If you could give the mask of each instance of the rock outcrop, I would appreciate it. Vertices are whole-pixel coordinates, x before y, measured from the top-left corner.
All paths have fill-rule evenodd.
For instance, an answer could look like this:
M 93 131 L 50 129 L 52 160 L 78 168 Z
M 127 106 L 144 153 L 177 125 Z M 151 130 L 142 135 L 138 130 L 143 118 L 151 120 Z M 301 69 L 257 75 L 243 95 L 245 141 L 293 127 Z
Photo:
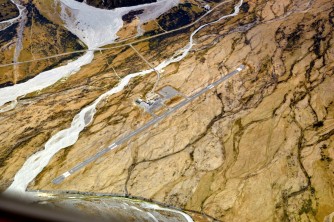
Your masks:
M 38 61 L 42 58 L 68 52 L 81 50 L 85 48 L 84 44 L 74 35 L 63 27 L 51 21 L 40 13 L 33 2 L 25 4 L 27 12 L 27 21 L 23 31 L 22 42 L 22 49 L 19 55 L 19 61 L 33 61 L 31 62 L 19 64 L 15 67 L 11 65 L 0 67 L 0 87 L 3 87 L 26 81 L 43 71 L 49 70 L 62 64 L 63 63 L 78 57 L 83 53 L 66 54 L 45 60 Z M 12 63 L 14 55 L 16 44 L 18 40 L 17 33 L 18 25 L 17 23 L 0 32 L 0 65 Z M 50 13 L 55 10 L 50 9 Z
M 319 0 L 301 1 L 250 0 L 245 2 L 239 15 L 206 27 L 195 36 L 196 45 L 185 59 L 166 67 L 158 86 L 171 85 L 188 96 L 242 64 L 246 65 L 246 70 L 216 88 L 138 136 L 127 144 L 112 151 L 83 170 L 72 175 L 59 185 L 51 184 L 53 179 L 110 144 L 118 137 L 145 124 L 151 117 L 133 104 L 134 99 L 144 95 L 152 88 L 156 80 L 155 73 L 134 79 L 124 91 L 114 94 L 99 104 L 94 120 L 81 134 L 77 143 L 57 153 L 49 164 L 28 189 L 58 190 L 74 190 L 139 196 L 208 215 L 221 221 L 323 221 L 334 213 L 334 119 L 334 50 L 333 29 L 334 8 L 331 0 Z M 43 147 L 46 141 L 57 132 L 68 127 L 74 115 L 98 96 L 117 84 L 119 78 L 148 67 L 129 46 L 97 52 L 93 62 L 68 79 L 40 92 L 25 96 L 15 110 L 2 114 L 0 119 L 1 157 L 0 179 L 2 189 L 8 187 L 17 171 L 28 157 Z M 148 60 L 155 65 L 168 58 L 188 43 L 190 33 L 201 25 L 230 13 L 237 1 L 221 5 L 194 27 L 134 44 L 135 48 Z
M 0 22 L 1 22 L 17 17 L 19 15 L 19 11 L 15 5 L 9 0 L 0 0 L 0 5 L 1 9 L 0 14 Z

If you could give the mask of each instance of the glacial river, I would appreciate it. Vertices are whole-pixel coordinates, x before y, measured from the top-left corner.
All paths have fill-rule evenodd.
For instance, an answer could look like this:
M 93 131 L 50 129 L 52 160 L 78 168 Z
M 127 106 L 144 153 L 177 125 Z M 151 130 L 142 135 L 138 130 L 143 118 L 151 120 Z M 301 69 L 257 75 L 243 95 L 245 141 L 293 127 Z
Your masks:
M 179 0 L 159 0 L 155 3 L 147 4 L 136 6 L 119 8 L 112 10 L 108 10 L 96 8 L 87 5 L 73 0 L 53 0 L 61 6 L 61 17 L 65 23 L 65 27 L 79 38 L 83 42 L 87 45 L 89 50 L 83 55 L 76 60 L 69 63 L 63 66 L 52 69 L 41 73 L 26 82 L 3 88 L 0 89 L 0 113 L 14 109 L 17 103 L 17 98 L 25 95 L 45 88 L 55 83 L 61 79 L 69 76 L 78 72 L 83 66 L 91 63 L 94 57 L 94 50 L 102 46 L 113 43 L 117 38 L 116 34 L 123 26 L 122 16 L 133 10 L 139 10 L 143 9 L 145 11 L 138 17 L 141 19 L 138 28 L 142 24 L 156 18 L 174 6 L 178 4 Z M 20 16 L 10 21 L 15 22 L 25 19 L 24 12 L 25 8 L 17 4 L 13 1 L 20 10 Z M 23 27 L 19 29 L 19 34 L 23 32 Z M 18 58 L 18 53 L 16 52 L 14 57 Z
M 36 177 L 47 165 L 53 156 L 60 150 L 75 144 L 79 137 L 80 132 L 93 120 L 97 105 L 106 98 L 111 95 L 122 91 L 128 84 L 132 78 L 147 75 L 155 70 L 149 69 L 130 74 L 123 78 L 116 86 L 100 96 L 91 104 L 83 108 L 73 119 L 70 127 L 60 131 L 50 138 L 46 143 L 44 149 L 34 154 L 28 158 L 20 170 L 16 174 L 13 182 L 5 192 L 24 193 L 29 183 L 35 179 Z M 97 9 L 71 0 L 60 0 L 63 8 L 62 15 L 68 29 L 75 34 L 91 48 L 98 47 L 113 42 L 116 38 L 116 34 L 109 38 L 103 37 L 102 29 L 97 28 L 96 34 L 86 34 L 95 22 L 89 19 L 81 17 L 89 10 L 93 16 L 97 13 L 106 15 L 115 20 L 115 24 L 118 24 L 117 20 L 121 19 L 121 15 L 135 8 L 147 7 L 150 5 L 122 8 L 119 11 L 115 10 L 118 14 L 117 16 L 108 14 L 108 10 Z M 88 64 L 93 60 L 93 52 L 88 52 L 77 60 L 66 65 L 49 71 L 49 75 L 42 73 L 30 81 L 36 81 L 33 85 L 27 82 L 22 84 L 14 85 L 10 90 L 9 87 L 0 90 L 0 105 L 16 99 L 16 97 L 28 93 L 28 89 L 34 85 L 40 85 L 37 79 L 41 79 L 41 86 L 35 86 L 31 92 L 52 84 L 59 79 L 70 74 L 77 72 L 81 66 Z M 153 68 L 163 73 L 164 68 L 173 63 L 178 62 L 185 58 L 194 45 L 193 38 L 200 30 L 209 25 L 220 21 L 226 18 L 238 15 L 239 9 L 243 2 L 242 0 L 235 6 L 234 12 L 228 15 L 224 15 L 217 20 L 203 25 L 192 32 L 189 39 L 189 43 L 176 54 Z M 75 10 L 75 16 L 66 14 L 66 7 Z M 64 73 L 50 80 L 47 78 L 50 74 L 55 75 L 58 73 Z M 22 92 L 10 96 L 10 91 L 15 92 L 14 87 Z M 74 26 L 78 18 L 84 20 L 79 23 L 84 26 Z M 112 32 L 116 33 L 122 26 L 116 29 Z M 163 9 L 168 10 L 171 5 Z M 191 218 L 187 218 L 188 221 L 192 221 Z M 103 16 L 98 19 L 103 19 Z

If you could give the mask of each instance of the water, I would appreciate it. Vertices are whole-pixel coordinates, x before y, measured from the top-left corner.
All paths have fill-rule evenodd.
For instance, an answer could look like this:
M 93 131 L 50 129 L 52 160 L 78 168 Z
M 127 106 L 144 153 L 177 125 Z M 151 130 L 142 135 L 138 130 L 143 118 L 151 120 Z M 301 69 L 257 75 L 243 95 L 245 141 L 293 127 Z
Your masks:
M 11 0 L 12 3 L 16 5 L 16 6 L 19 11 L 19 15 L 16 17 L 12 19 L 7 20 L 0 22 L 0 31 L 2 31 L 6 29 L 12 25 L 19 21 L 19 20 L 23 15 L 25 9 L 26 11 L 26 8 L 19 3 L 18 0 Z
M 16 174 L 13 182 L 5 192 L 6 193 L 25 194 L 28 184 L 36 178 L 36 177 L 49 162 L 54 155 L 60 150 L 76 143 L 82 130 L 93 121 L 94 116 L 96 112 L 96 106 L 104 99 L 111 95 L 122 91 L 132 78 L 145 75 L 155 71 L 153 70 L 155 69 L 163 73 L 163 69 L 172 63 L 178 62 L 186 57 L 193 46 L 193 38 L 195 34 L 208 25 L 218 22 L 225 18 L 234 16 L 239 13 L 239 9 L 243 1 L 241 0 L 235 7 L 234 13 L 222 17 L 216 21 L 202 25 L 193 32 L 190 36 L 189 43 L 175 55 L 168 59 L 162 62 L 154 68 L 131 74 L 121 79 L 118 85 L 100 96 L 91 104 L 81 110 L 73 119 L 70 127 L 57 133 L 47 141 L 43 150 L 36 153 L 28 158 L 21 168 Z M 89 52 L 72 63 L 77 63 L 77 65 L 70 64 L 63 72 L 68 72 L 72 68 L 72 72 L 80 68 L 82 64 L 86 64 L 90 63 L 93 57 L 92 52 Z M 189 222 L 193 221 L 190 216 L 180 211 L 165 208 L 163 209 L 171 212 L 180 214 Z M 148 203 L 144 203 L 140 206 L 143 208 L 158 210 L 162 210 L 160 206 Z M 150 213 L 147 215 L 155 221 L 154 216 Z M 91 47 L 100 45 L 98 44 L 92 44 Z M 99 40 L 102 38 L 96 38 Z
M 72 0 L 55 0 L 61 7 L 61 16 L 65 23 L 66 28 L 74 34 L 92 50 L 97 48 L 114 42 L 117 38 L 117 33 L 123 26 L 122 16 L 133 10 L 137 10 L 144 9 L 145 21 L 149 19 L 154 19 L 178 3 L 178 0 L 161 0 L 155 3 L 148 4 L 137 6 L 127 7 L 111 10 L 100 9 Z M 41 90 L 55 83 L 60 80 L 78 72 L 82 66 L 86 65 L 92 62 L 94 55 L 94 51 L 87 51 L 84 55 L 73 61 L 63 66 L 47 71 L 41 73 L 26 82 L 3 88 L 0 89 L 0 113 L 14 109 L 16 104 L 17 98 L 36 91 Z M 148 14 L 153 9 L 157 11 L 151 15 Z M 9 106 L 3 107 L 6 103 L 10 103 Z
M 200 31 L 203 28 L 210 24 L 216 23 L 225 18 L 234 16 L 239 13 L 239 9 L 243 1 L 241 0 L 235 7 L 234 13 L 224 16 L 217 20 L 203 25 L 196 29 L 190 36 L 189 43 L 175 55 L 168 59 L 162 62 L 153 69 L 150 69 L 131 74 L 121 79 L 118 85 L 100 96 L 91 104 L 82 109 L 73 119 L 70 127 L 57 133 L 46 142 L 44 149 L 34 154 L 28 158 L 20 170 L 16 174 L 13 182 L 5 192 L 19 192 L 24 193 L 29 183 L 34 180 L 37 175 L 41 172 L 55 154 L 62 149 L 70 146 L 76 143 L 82 130 L 93 121 L 94 116 L 96 112 L 96 106 L 103 100 L 109 96 L 122 91 L 128 84 L 131 79 L 140 76 L 146 75 L 154 71 L 155 69 L 162 73 L 164 68 L 173 63 L 178 62 L 185 58 L 194 44 L 193 39 L 194 35 Z

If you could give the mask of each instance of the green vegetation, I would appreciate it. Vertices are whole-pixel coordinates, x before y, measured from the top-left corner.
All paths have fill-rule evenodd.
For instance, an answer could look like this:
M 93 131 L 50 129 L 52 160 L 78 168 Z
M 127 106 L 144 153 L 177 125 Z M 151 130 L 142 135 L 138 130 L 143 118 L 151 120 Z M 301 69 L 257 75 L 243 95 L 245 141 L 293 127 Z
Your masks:
M 303 204 L 300 210 L 299 211 L 299 215 L 311 213 L 314 215 L 315 213 L 315 211 L 312 207 L 312 200 L 310 199 L 306 199 L 308 200 L 304 200 Z

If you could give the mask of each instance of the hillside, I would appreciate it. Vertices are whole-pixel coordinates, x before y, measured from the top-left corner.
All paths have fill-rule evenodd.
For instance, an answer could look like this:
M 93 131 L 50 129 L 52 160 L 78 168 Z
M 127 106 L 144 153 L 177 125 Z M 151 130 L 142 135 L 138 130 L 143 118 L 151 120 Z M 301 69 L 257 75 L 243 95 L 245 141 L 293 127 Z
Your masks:
M 76 73 L 68 76 L 47 87 L 19 98 L 15 108 L 0 114 L 0 139 L 2 148 L 0 152 L 0 186 L 3 191 L 15 183 L 21 189 L 38 190 L 104 193 L 141 197 L 200 214 L 221 221 L 329 221 L 334 211 L 334 119 L 334 51 L 333 44 L 334 8 L 331 0 L 292 1 L 236 0 L 221 2 L 208 2 L 214 10 L 207 14 L 198 1 L 181 2 L 139 26 L 144 19 L 147 11 L 140 17 L 136 14 L 118 30 L 118 39 L 94 51 L 92 60 L 79 68 Z M 112 144 L 119 138 L 134 131 L 155 117 L 134 104 L 137 98 L 146 98 L 155 84 L 158 92 L 166 86 L 172 86 L 184 96 L 189 96 L 238 68 L 242 63 L 246 68 L 188 104 L 76 172 L 70 174 L 61 184 L 53 184 L 53 180 Z M 36 18 L 33 26 L 48 34 L 50 29 L 58 29 L 61 42 L 65 41 L 67 45 L 46 46 L 40 56 L 85 48 L 74 33 L 69 34 L 60 23 L 44 13 L 47 23 L 39 23 Z M 41 70 L 75 58 L 71 57 L 58 61 L 42 62 Z M 10 81 L 10 76 L 0 70 L 1 84 Z M 50 37 L 43 38 L 38 35 L 36 40 L 48 44 Z M 51 151 L 37 154 L 45 148 L 58 151 L 51 155 Z M 36 2 L 35 18 L 42 11 Z M 38 168 L 42 171 L 35 177 L 30 172 Z M 140 27 L 144 30 L 143 36 L 135 36 Z M 28 50 L 34 44 L 23 43 Z M 162 76 L 157 83 L 157 70 Z M 171 102 L 170 107 L 179 103 L 175 100 Z M 120 18 L 131 11 L 120 13 Z M 22 69 L 23 76 L 30 76 Z M 13 179 L 17 173 L 22 177 Z M 85 32 L 78 32 L 81 36 L 85 36 Z M 72 36 L 69 40 L 65 40 L 67 35 Z M 28 24 L 25 33 L 30 29 Z
M 19 15 L 19 11 L 15 5 L 9 0 L 1 0 L 0 3 L 1 7 L 0 16 L 0 22 L 14 18 L 18 16 Z

